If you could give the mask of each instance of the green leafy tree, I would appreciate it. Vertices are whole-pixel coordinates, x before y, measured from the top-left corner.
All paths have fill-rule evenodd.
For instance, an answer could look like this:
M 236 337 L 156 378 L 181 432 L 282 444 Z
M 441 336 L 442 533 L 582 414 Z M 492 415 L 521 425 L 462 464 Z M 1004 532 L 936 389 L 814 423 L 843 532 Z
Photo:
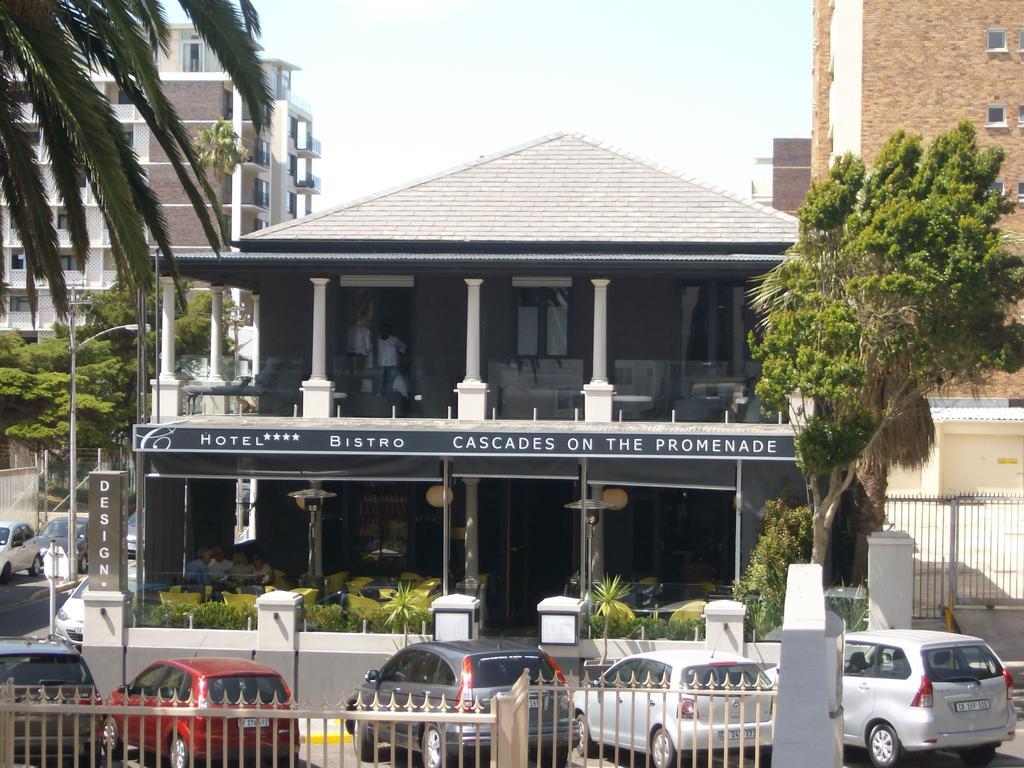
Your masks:
M 34 309 L 36 278 L 47 281 L 58 313 L 67 310 L 67 295 L 56 231 L 33 132 L 22 118 L 22 103 L 31 104 L 46 144 L 54 185 L 63 202 L 71 242 L 83 268 L 90 241 L 80 180 L 83 171 L 111 234 L 112 250 L 121 282 L 130 287 L 151 285 L 151 262 L 147 231 L 168 261 L 173 259 L 166 223 L 155 193 L 106 96 L 91 82 L 92 73 L 105 70 L 148 126 L 153 139 L 159 143 L 196 213 L 211 246 L 217 248 L 230 237 L 223 229 L 220 205 L 189 134 L 163 90 L 153 51 L 169 52 L 172 32 L 159 0 L 9 0 L 0 4 L 0 45 L 4 52 L 0 76 L 0 189 L 8 207 L 11 225 L 25 248 L 28 293 Z M 257 133 L 265 127 L 272 98 L 258 55 L 259 22 L 251 0 L 177 0 L 242 95 Z M 0 302 L 3 306 L 5 280 L 0 279 Z
M 770 408 L 791 408 L 799 462 L 808 480 L 813 503 L 813 562 L 824 563 L 830 530 L 842 496 L 857 474 L 877 473 L 871 492 L 875 505 L 863 528 L 878 527 L 884 519 L 884 490 L 889 466 L 918 464 L 927 458 L 931 425 L 927 399 L 947 385 L 974 385 L 994 371 L 1016 371 L 1024 360 L 1024 330 L 1009 310 L 1024 297 L 1021 256 L 1011 251 L 996 224 L 1009 205 L 993 188 L 1002 160 L 1002 150 L 978 148 L 973 127 L 964 122 L 924 148 L 921 138 L 897 133 L 886 142 L 870 172 L 855 156 L 839 157 L 826 180 L 812 186 L 799 212 L 800 236 L 790 255 L 755 288 L 755 303 L 763 313 L 763 337 L 750 339 L 755 356 L 763 362 L 757 393 Z M 916 436 L 909 447 L 905 436 Z

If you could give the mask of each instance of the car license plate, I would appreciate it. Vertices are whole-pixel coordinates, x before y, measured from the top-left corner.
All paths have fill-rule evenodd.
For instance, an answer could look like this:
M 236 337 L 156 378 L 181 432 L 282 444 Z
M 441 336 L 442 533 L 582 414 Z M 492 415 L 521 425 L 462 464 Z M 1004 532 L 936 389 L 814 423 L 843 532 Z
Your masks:
M 728 740 L 739 740 L 741 737 L 741 730 L 743 739 L 755 739 L 755 728 L 730 728 L 728 731 Z M 725 731 L 718 731 L 718 737 L 721 742 L 725 739 Z
M 239 721 L 240 728 L 269 727 L 269 718 L 244 718 Z
M 965 712 L 986 710 L 990 710 L 990 701 L 986 699 L 980 700 L 972 700 L 955 702 L 954 706 L 955 712 Z
M 534 710 L 538 709 L 540 705 L 539 697 L 535 696 L 531 696 L 529 699 L 529 709 Z

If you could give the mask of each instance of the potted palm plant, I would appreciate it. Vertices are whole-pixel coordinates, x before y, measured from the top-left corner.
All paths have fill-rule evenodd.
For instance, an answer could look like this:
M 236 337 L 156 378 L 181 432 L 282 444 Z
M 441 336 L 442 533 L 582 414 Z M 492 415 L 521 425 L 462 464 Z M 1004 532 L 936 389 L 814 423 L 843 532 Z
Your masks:
M 603 649 L 600 664 L 601 668 L 607 665 L 609 631 L 611 618 L 615 615 L 627 615 L 631 613 L 630 609 L 622 601 L 630 592 L 630 586 L 623 581 L 619 575 L 612 577 L 606 575 L 602 582 L 595 584 L 592 593 L 591 598 L 597 614 L 604 617 L 603 630 Z
M 408 634 L 410 625 L 422 610 L 422 598 L 414 592 L 411 585 L 401 581 L 394 592 L 383 604 L 383 609 L 385 616 L 385 625 L 392 628 L 401 625 L 403 633 L 403 647 L 408 645 Z

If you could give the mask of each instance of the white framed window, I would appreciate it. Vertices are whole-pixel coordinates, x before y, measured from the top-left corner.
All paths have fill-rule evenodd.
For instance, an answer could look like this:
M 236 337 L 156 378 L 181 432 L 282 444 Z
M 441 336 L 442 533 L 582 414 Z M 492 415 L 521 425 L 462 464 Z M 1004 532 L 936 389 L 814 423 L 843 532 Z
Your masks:
M 987 108 L 987 119 L 986 123 L 987 127 L 1006 127 L 1006 109 L 1005 105 L 997 104 L 990 104 Z
M 1024 128 L 1024 104 L 1020 104 L 1018 107 L 1018 125 Z
M 1024 51 L 1024 28 L 1019 29 L 1019 36 L 1018 47 L 1020 51 Z
M 1024 181 L 1017 181 L 1017 202 L 1024 202 Z
M 1001 195 L 1005 194 L 1005 184 L 1002 179 L 998 179 L 992 183 L 992 189 L 997 192 Z
M 182 65 L 185 72 L 203 72 L 204 46 L 201 36 L 194 34 L 188 34 L 183 37 L 182 44 L 182 52 L 183 58 Z
M 1008 50 L 1007 45 L 1007 31 L 1003 28 L 988 28 L 986 40 L 987 42 L 987 51 L 996 52 L 1004 52 Z

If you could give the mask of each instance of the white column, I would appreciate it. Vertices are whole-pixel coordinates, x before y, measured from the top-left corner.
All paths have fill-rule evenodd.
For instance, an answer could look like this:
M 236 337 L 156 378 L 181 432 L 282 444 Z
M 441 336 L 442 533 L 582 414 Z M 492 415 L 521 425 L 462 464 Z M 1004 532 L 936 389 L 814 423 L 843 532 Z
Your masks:
M 310 278 L 314 286 L 313 309 L 312 345 L 312 363 L 311 380 L 324 380 L 326 376 L 325 356 L 326 352 L 326 323 L 325 290 L 328 278 Z
M 181 401 L 182 383 L 175 374 L 175 289 L 173 277 L 162 277 L 160 280 L 162 288 L 161 327 L 161 358 L 158 378 L 151 382 L 153 390 L 151 419 L 155 423 L 177 419 L 181 412 Z
M 220 285 L 211 285 L 210 289 L 211 295 L 211 326 L 209 372 L 208 379 L 212 382 L 223 381 L 222 364 L 223 353 L 222 349 L 223 329 L 223 297 L 224 287 Z
M 314 285 L 313 302 L 312 348 L 312 362 L 310 379 L 303 382 L 303 417 L 326 418 L 331 417 L 333 400 L 334 384 L 326 378 L 326 288 L 329 278 L 309 278 Z
M 608 383 L 607 370 L 607 288 L 610 281 L 606 279 L 592 279 L 595 290 L 594 301 L 592 375 L 591 383 L 584 385 L 585 405 L 585 420 L 592 422 L 606 422 L 612 420 L 613 404 L 613 387 Z
M 478 500 L 478 494 L 479 478 L 463 478 L 463 482 L 466 487 L 465 537 L 465 581 L 479 581 L 478 542 L 479 509 Z
M 232 194 L 232 201 L 229 207 L 231 219 L 231 237 L 235 242 L 242 237 L 242 199 L 243 191 L 242 184 L 243 168 L 241 164 L 233 172 L 231 180 Z M 240 93 L 237 88 L 232 87 L 232 123 L 234 132 L 238 137 L 243 135 L 243 103 Z
M 486 384 L 481 380 L 480 367 L 480 286 L 483 281 L 478 278 L 467 278 L 467 323 L 466 346 L 466 372 L 464 380 L 457 385 L 458 399 L 458 419 L 486 420 Z
M 161 347 L 161 356 L 160 379 L 175 379 L 175 299 L 174 280 L 170 277 L 162 277 L 160 280 L 162 288 Z
M 259 372 L 260 364 L 260 294 L 252 294 L 252 322 L 251 345 L 251 364 L 252 368 L 251 373 L 254 378 Z

